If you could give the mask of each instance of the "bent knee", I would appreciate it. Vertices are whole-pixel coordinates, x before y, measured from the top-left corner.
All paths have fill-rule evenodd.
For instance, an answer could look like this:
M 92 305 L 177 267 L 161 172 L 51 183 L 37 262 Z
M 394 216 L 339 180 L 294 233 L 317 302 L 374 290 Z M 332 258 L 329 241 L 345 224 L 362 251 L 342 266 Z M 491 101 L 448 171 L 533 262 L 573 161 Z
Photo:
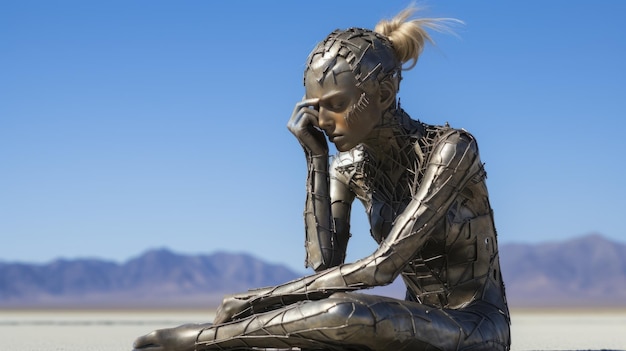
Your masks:
M 327 322 L 326 325 L 338 327 L 346 325 L 361 325 L 363 326 L 374 325 L 375 321 L 371 310 L 367 305 L 355 300 L 344 298 L 337 298 L 331 297 L 314 303 L 306 304 L 305 309 L 311 308 L 310 313 Z M 306 311 L 301 311 L 306 313 Z

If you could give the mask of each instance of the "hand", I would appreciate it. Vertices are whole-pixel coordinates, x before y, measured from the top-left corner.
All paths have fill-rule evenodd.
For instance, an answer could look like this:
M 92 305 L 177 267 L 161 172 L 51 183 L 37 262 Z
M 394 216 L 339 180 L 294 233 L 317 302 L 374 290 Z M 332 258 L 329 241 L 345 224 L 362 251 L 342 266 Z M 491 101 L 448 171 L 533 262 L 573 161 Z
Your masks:
M 319 99 L 304 99 L 296 104 L 293 112 L 287 126 L 290 131 L 298 140 L 305 150 L 313 156 L 321 156 L 328 155 L 328 145 L 323 132 L 319 127 L 318 116 L 318 112 L 315 108 L 319 103 Z
M 195 345 L 198 335 L 202 329 L 208 327 L 208 325 L 192 324 L 187 324 L 175 328 L 171 328 L 156 330 L 146 335 L 137 338 L 133 345 L 135 351 L 191 351 L 195 350 Z
M 215 319 L 214 318 L 213 324 L 219 324 L 229 322 L 235 319 L 243 317 L 252 314 L 252 307 L 250 302 L 253 296 L 236 295 L 232 295 L 224 298 L 222 304 L 218 307 Z

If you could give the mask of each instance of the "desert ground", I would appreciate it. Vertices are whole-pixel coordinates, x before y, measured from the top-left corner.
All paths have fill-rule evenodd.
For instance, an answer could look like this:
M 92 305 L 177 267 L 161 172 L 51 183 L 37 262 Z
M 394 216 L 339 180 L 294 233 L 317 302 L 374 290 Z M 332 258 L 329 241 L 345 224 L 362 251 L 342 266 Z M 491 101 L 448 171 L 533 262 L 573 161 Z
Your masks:
M 167 310 L 144 310 L 138 311 L 126 310 L 98 311 L 88 310 L 0 310 L 0 350 L 19 351 L 131 351 L 134 338 L 155 329 L 175 326 L 187 323 L 197 323 L 210 321 L 213 316 L 213 311 Z M 626 350 L 626 309 L 575 310 L 562 310 L 535 309 L 517 310 L 513 309 L 512 314 L 512 350 Z

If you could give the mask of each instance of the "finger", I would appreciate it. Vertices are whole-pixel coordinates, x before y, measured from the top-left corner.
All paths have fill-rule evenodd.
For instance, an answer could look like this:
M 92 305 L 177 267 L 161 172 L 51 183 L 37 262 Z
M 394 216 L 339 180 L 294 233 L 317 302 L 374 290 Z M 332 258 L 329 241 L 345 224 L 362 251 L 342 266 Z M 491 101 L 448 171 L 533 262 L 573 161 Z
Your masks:
M 303 128 L 307 127 L 308 125 L 312 125 L 317 127 L 319 124 L 318 119 L 318 115 L 317 111 L 306 108 L 302 108 L 299 113 L 295 115 L 291 123 L 294 127 Z
M 319 128 L 319 123 L 318 114 L 316 113 L 303 113 L 303 115 L 301 119 L 301 122 L 308 122 L 306 123 L 315 127 Z
M 217 315 L 212 322 L 215 325 L 221 324 L 225 323 L 229 321 L 229 319 L 222 315 Z
M 224 308 L 221 306 L 220 306 L 214 318 L 212 323 L 215 324 L 221 324 L 227 322 L 228 318 L 228 314 L 224 312 Z
M 298 110 L 294 112 L 287 125 L 289 129 L 293 132 L 299 129 L 305 128 L 307 125 L 311 124 L 315 126 L 319 126 L 318 117 L 319 115 L 317 110 L 312 109 L 305 107 L 303 107 Z
M 316 99 L 305 99 L 301 101 L 297 102 L 292 113 L 292 117 L 301 112 L 302 109 L 305 108 L 315 107 L 319 105 L 319 99 L 315 98 Z
M 304 99 L 296 103 L 296 108 L 299 109 L 303 107 L 314 107 L 318 105 L 319 103 L 319 98 L 313 98 L 309 99 Z

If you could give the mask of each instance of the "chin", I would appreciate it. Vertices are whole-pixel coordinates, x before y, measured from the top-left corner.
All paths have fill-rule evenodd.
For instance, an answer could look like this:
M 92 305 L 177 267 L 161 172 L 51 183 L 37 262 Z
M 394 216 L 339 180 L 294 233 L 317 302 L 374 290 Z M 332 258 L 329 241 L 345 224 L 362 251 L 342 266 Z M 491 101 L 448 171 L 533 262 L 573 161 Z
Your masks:
M 343 144 L 335 144 L 336 149 L 340 152 L 345 152 L 350 150 L 354 148 L 357 145 L 345 144 L 341 143 Z

